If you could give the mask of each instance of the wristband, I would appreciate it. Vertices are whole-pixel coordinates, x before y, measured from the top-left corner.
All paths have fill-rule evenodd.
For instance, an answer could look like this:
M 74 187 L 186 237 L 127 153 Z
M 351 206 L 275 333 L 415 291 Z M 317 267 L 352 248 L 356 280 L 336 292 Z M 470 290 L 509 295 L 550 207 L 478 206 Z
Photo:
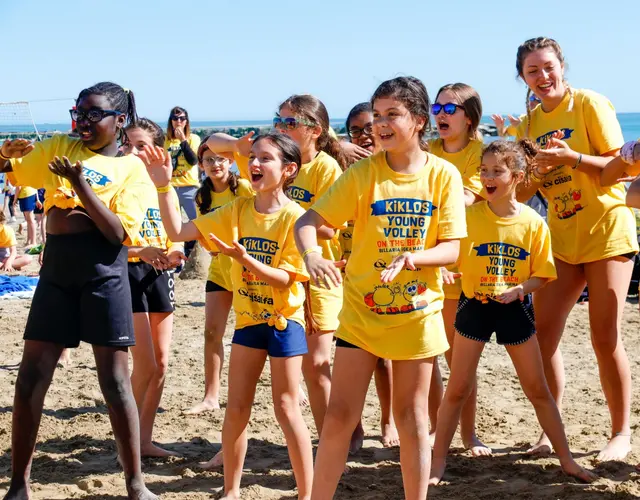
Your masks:
M 543 181 L 543 179 L 539 176 L 537 172 L 537 168 L 532 169 L 532 170 L 530 175 L 531 179 L 538 183 L 542 183 Z
M 620 156 L 623 162 L 627 163 L 627 164 L 631 165 L 635 163 L 634 158 L 634 152 L 635 148 L 639 141 L 629 141 L 623 145 L 620 151 Z
M 0 159 L 6 161 L 12 160 L 11 159 L 11 157 L 7 157 L 2 153 L 2 149 L 0 146 Z
M 168 185 L 160 187 L 156 187 L 157 193 L 161 194 L 163 193 L 167 193 L 172 189 L 172 185 L 170 184 L 168 184 Z
M 306 250 L 301 254 L 302 259 L 303 259 L 308 255 L 311 253 L 320 253 L 318 254 L 322 255 L 322 248 L 319 246 L 313 246 Z
M 574 166 L 573 165 L 573 169 L 575 169 L 581 164 L 582 158 L 583 155 L 580 153 L 576 162 Z

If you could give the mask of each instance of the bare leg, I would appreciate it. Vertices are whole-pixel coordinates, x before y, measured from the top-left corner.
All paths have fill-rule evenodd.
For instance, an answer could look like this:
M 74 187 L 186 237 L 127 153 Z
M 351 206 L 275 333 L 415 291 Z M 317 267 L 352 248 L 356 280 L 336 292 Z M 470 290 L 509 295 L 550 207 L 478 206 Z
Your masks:
M 36 245 L 36 225 L 33 211 L 27 211 L 23 213 L 27 227 L 27 240 L 26 245 L 27 247 Z
M 307 387 L 310 404 L 318 436 L 320 436 L 323 427 L 324 417 L 327 410 L 331 388 L 331 354 L 333 338 L 333 332 L 322 332 L 316 334 L 307 336 L 308 354 L 304 355 L 302 368 L 304 377 Z
M 381 412 L 381 429 L 382 443 L 384 447 L 390 447 L 399 446 L 400 442 L 392 411 L 393 376 L 392 375 L 392 361 L 379 358 L 377 362 L 374 373 L 377 393 L 380 402 Z
M 58 360 L 63 349 L 62 345 L 45 342 L 26 340 L 16 383 L 12 419 L 12 470 L 10 488 L 4 500 L 25 500 L 30 497 L 29 485 L 31 462 L 42 414 L 44 399 L 51 382 Z
M 429 395 L 429 411 L 430 433 L 430 444 L 432 447 L 435 441 L 435 436 L 437 425 L 439 409 L 444 395 L 444 386 L 440 369 L 438 358 L 434 359 Z
M 224 362 L 224 350 L 223 339 L 228 318 L 231 307 L 233 293 L 224 291 L 206 293 L 205 304 L 204 364 L 205 372 L 205 393 L 203 401 L 183 413 L 192 415 L 220 408 L 219 396 L 220 390 L 220 383 Z
M 589 289 L 589 315 L 592 334 L 591 338 L 598 364 L 602 388 L 611 414 L 611 440 L 599 454 L 597 460 L 602 461 L 623 460 L 631 450 L 630 412 L 631 408 L 631 376 L 629 362 L 623 345 L 620 331 L 623 312 L 633 267 L 633 261 L 624 257 L 616 257 L 585 264 L 585 272 Z
M 148 313 L 134 313 L 133 316 L 136 345 L 130 348 L 133 360 L 133 368 L 131 374 L 131 382 L 133 394 L 139 413 L 141 413 L 146 393 L 152 378 L 156 370 L 156 363 L 152 337 L 150 321 Z

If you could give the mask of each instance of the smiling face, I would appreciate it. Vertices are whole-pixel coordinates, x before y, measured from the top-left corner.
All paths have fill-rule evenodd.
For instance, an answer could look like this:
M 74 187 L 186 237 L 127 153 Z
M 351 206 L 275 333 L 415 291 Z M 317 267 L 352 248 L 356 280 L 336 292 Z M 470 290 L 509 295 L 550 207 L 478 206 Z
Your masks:
M 454 113 L 450 115 L 441 110 L 439 114 L 435 116 L 436 125 L 441 138 L 446 141 L 457 139 L 463 136 L 468 137 L 471 125 L 471 121 L 467 116 L 463 109 L 456 107 Z M 449 90 L 444 90 L 437 95 L 436 103 L 443 105 L 448 103 L 452 103 L 462 107 L 463 104 L 455 93 Z
M 253 190 L 257 193 L 267 193 L 282 189 L 286 180 L 295 175 L 297 168 L 295 163 L 284 164 L 282 160 L 280 150 L 268 139 L 262 139 L 253 144 L 249 158 L 249 171 L 250 179 Z
M 299 122 L 295 129 L 284 128 L 286 129 L 277 129 L 282 133 L 287 135 L 294 140 L 303 154 L 313 148 L 315 148 L 316 142 L 321 133 L 321 126 L 309 126 Z M 307 119 L 297 115 L 291 107 L 287 105 L 283 105 L 278 112 L 281 118 L 296 118 L 296 119 L 308 121 Z
M 126 132 L 126 140 L 122 147 L 123 154 L 137 154 L 143 150 L 144 146 L 148 146 L 152 148 L 155 146 L 153 138 L 151 133 L 140 128 L 129 128 Z
M 541 101 L 546 102 L 562 99 L 566 91 L 564 81 L 564 65 L 559 59 L 555 51 L 551 48 L 546 48 L 533 51 L 527 55 L 524 59 L 522 68 L 523 70 L 522 78 L 531 90 Z
M 375 137 L 381 148 L 390 152 L 398 152 L 405 151 L 419 144 L 420 132 L 424 126 L 426 121 L 423 117 L 413 116 L 402 102 L 392 97 L 382 97 L 375 100 L 373 104 L 374 132 Z
M 504 161 L 500 161 L 500 158 L 493 153 L 487 152 L 483 156 L 480 168 L 480 179 L 487 195 L 487 200 L 494 203 L 506 197 L 511 198 L 515 197 L 516 186 L 524 179 L 524 172 L 520 171 L 514 173 L 508 167 Z
M 208 149 L 203 152 L 202 157 L 201 167 L 209 178 L 213 181 L 217 181 L 223 183 L 227 181 L 229 176 L 229 171 L 232 161 L 226 158 L 217 155 Z
M 352 143 L 357 145 L 374 153 L 380 150 L 375 140 L 375 136 L 366 132 L 367 130 L 371 130 L 373 126 L 373 113 L 366 111 L 353 116 L 349 121 L 349 129 L 350 139 Z M 354 134 L 359 135 L 359 137 L 355 137 Z
M 106 116 L 98 122 L 92 122 L 82 115 L 92 110 L 112 110 L 110 103 L 106 96 L 91 94 L 78 100 L 76 106 L 77 110 L 80 115 L 76 123 L 77 131 L 81 140 L 87 148 L 93 151 L 99 151 L 114 143 L 118 137 L 119 131 L 125 124 L 126 117 L 122 114 L 115 116 Z

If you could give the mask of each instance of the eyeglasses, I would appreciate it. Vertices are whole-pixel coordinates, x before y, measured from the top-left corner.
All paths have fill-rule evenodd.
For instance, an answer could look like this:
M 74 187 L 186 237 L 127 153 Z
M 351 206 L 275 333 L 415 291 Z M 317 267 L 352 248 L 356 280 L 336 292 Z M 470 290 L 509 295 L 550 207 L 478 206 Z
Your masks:
M 464 110 L 464 107 L 454 103 L 448 103 L 444 104 L 434 103 L 431 108 L 433 116 L 437 116 L 442 110 L 446 115 L 451 115 L 455 114 L 456 110 L 460 109 Z
M 290 117 L 284 118 L 279 116 L 275 116 L 273 120 L 273 124 L 274 128 L 279 129 L 295 130 L 298 126 L 303 125 L 310 127 L 317 125 L 310 121 L 303 118 L 294 118 Z
M 186 116 L 183 115 L 181 116 L 172 115 L 171 118 L 171 120 L 178 121 L 182 122 L 187 120 Z
M 69 110 L 72 121 L 78 122 L 86 119 L 93 123 L 97 123 L 104 119 L 105 117 L 110 116 L 117 116 L 122 114 L 121 112 L 113 110 L 92 109 L 88 111 L 85 111 L 74 109 Z
M 204 158 L 203 163 L 204 164 L 211 166 L 224 163 L 227 159 L 227 158 L 215 156 L 211 156 L 211 157 Z
M 350 137 L 354 138 L 358 138 L 362 136 L 364 134 L 370 137 L 373 133 L 373 128 L 371 124 L 367 124 L 364 128 L 354 127 L 349 128 L 348 132 Z

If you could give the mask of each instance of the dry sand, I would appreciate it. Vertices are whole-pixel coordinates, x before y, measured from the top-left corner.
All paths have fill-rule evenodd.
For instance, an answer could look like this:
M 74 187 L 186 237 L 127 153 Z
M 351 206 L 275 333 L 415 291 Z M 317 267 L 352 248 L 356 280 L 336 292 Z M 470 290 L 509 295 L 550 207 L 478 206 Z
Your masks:
M 505 349 L 492 343 L 486 350 L 479 367 L 478 435 L 495 450 L 494 458 L 471 458 L 457 437 L 443 484 L 429 490 L 429 498 L 450 499 L 617 499 L 640 498 L 640 476 L 632 466 L 640 461 L 640 448 L 637 444 L 626 463 L 613 463 L 594 467 L 601 479 L 589 486 L 580 485 L 563 476 L 556 458 L 530 459 L 523 452 L 539 433 L 534 413 L 520 388 Z M 91 348 L 84 344 L 72 352 L 72 366 L 58 369 L 48 394 L 32 468 L 33 499 L 124 499 L 124 477 L 116 461 L 115 445 L 104 402 L 98 386 Z M 224 483 L 220 472 L 200 472 L 198 464 L 209 459 L 219 448 L 223 409 L 198 416 L 184 416 L 180 411 L 200 401 L 203 393 L 203 351 L 204 281 L 177 280 L 177 309 L 170 365 L 161 407 L 156 422 L 154 437 L 157 442 L 184 455 L 180 458 L 144 459 L 143 468 L 148 487 L 164 499 L 202 499 L 215 497 Z M 589 340 L 587 307 L 577 305 L 569 319 L 563 340 L 567 377 L 564 419 L 571 447 L 581 464 L 590 468 L 595 454 L 606 443 L 609 426 L 608 412 L 600 387 L 594 355 Z M 243 499 L 296 498 L 285 442 L 272 411 L 268 363 L 258 388 L 249 430 L 250 441 L 242 484 Z M 402 488 L 398 449 L 385 449 L 380 445 L 379 408 L 372 383 L 364 411 L 364 426 L 367 436 L 362 451 L 349 459 L 350 471 L 341 479 L 336 498 L 402 499 Z M 10 472 L 10 436 L 12 400 L 22 348 L 22 335 L 30 304 L 28 300 L 0 301 L 0 329 L 3 339 L 0 376 L 0 495 L 7 491 Z M 630 303 L 626 310 L 623 332 L 636 386 L 640 377 L 640 339 L 638 306 Z M 632 408 L 632 426 L 637 439 L 640 404 L 635 396 Z M 230 321 L 224 343 L 228 355 L 233 325 Z M 227 383 L 225 371 L 221 398 L 224 403 Z M 313 429 L 310 411 L 305 409 L 306 422 Z

